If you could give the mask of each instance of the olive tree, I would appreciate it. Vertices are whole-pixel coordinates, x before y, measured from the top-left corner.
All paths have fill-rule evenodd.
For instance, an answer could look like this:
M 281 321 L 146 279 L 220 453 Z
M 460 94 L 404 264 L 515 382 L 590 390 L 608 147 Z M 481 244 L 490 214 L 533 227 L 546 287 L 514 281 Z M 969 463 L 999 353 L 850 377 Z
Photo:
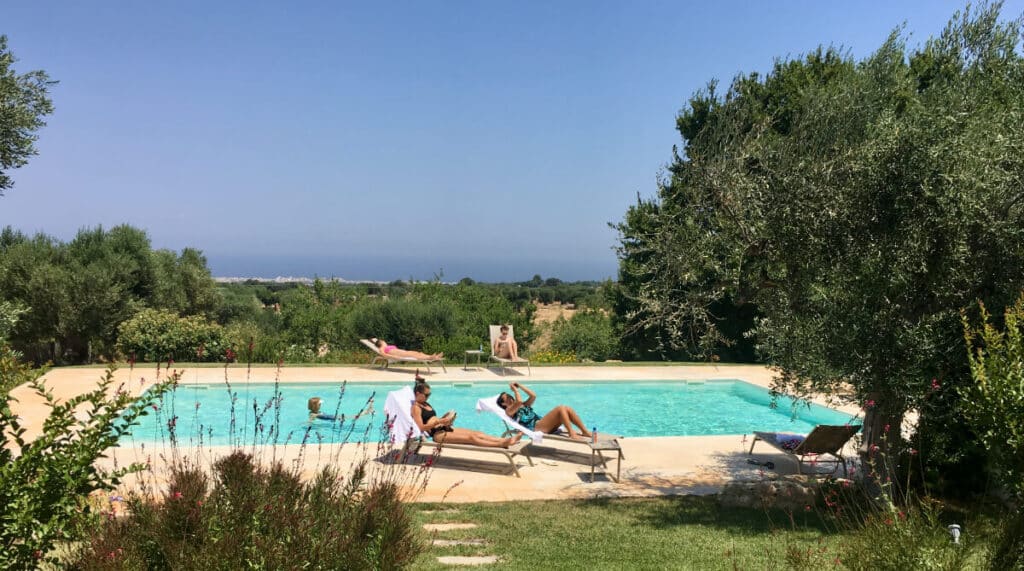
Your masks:
M 53 112 L 52 102 L 48 97 L 49 87 L 54 84 L 43 70 L 36 70 L 20 74 L 12 67 L 16 60 L 13 54 L 8 48 L 6 36 L 0 34 L 0 196 L 14 184 L 8 172 L 27 163 L 28 158 L 36 154 L 34 144 L 37 138 L 36 132 L 45 125 L 43 117 Z
M 858 62 L 835 49 L 820 49 L 802 59 L 777 62 L 770 74 L 738 77 L 723 96 L 712 86 L 694 96 L 676 121 L 685 146 L 676 156 L 653 204 L 643 210 L 643 225 L 620 227 L 622 270 L 635 278 L 630 294 L 640 324 L 674 331 L 680 344 L 692 333 L 706 339 L 717 337 L 715 304 L 723 299 L 756 306 L 759 317 L 746 335 L 755 337 L 761 357 L 779 369 L 774 389 L 804 395 L 816 392 L 845 393 L 866 406 L 866 443 L 884 445 L 881 426 L 898 426 L 907 411 L 923 404 L 936 384 L 967 378 L 959 312 L 977 299 L 996 311 L 1010 303 L 1024 280 L 1024 64 L 1019 49 L 1021 22 L 1001 22 L 999 4 L 956 14 L 942 33 L 911 52 L 898 30 L 872 55 Z

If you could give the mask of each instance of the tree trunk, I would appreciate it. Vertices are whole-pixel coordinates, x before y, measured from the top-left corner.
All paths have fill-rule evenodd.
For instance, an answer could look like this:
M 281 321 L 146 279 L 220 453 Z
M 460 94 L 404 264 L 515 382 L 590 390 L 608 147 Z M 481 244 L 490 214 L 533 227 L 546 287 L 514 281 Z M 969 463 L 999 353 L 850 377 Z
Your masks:
M 860 452 L 862 475 L 870 497 L 889 501 L 893 500 L 893 488 L 897 481 L 896 471 L 901 439 L 901 427 L 905 412 L 886 405 L 890 400 L 881 395 L 872 395 L 865 404 L 865 415 Z

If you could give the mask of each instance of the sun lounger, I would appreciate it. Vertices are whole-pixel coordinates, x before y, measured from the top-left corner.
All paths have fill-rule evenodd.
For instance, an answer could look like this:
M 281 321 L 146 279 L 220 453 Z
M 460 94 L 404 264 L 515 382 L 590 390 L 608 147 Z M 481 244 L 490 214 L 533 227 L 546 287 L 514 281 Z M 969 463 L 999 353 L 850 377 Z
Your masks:
M 521 442 L 507 448 L 487 447 L 463 444 L 436 442 L 430 440 L 428 435 L 419 430 L 412 418 L 411 412 L 412 404 L 415 399 L 412 388 L 406 387 L 388 393 L 385 403 L 385 415 L 392 444 L 402 447 L 402 458 L 410 454 L 417 454 L 425 447 L 433 447 L 436 451 L 453 450 L 460 450 L 501 454 L 507 459 L 511 467 L 511 472 L 517 477 L 521 477 L 515 462 L 515 456 L 521 455 L 526 458 L 530 466 L 534 466 L 532 460 L 525 450 L 530 442 Z
M 500 325 L 489 325 L 490 345 L 492 349 L 492 353 L 489 358 L 488 363 L 494 362 L 501 366 L 502 376 L 507 367 L 525 363 L 528 368 L 528 374 L 532 374 L 529 360 L 520 356 L 518 359 L 502 358 L 493 354 L 493 349 L 495 342 L 500 336 Z M 509 340 L 514 338 L 512 325 L 509 325 Z
M 518 432 L 528 437 L 533 444 L 540 444 L 545 440 L 570 443 L 586 446 L 593 452 L 596 446 L 590 446 L 593 442 L 589 439 L 574 439 L 562 433 L 545 433 L 527 429 L 508 416 L 505 412 L 497 403 L 498 394 L 492 397 L 479 399 L 475 407 L 478 412 L 488 411 L 500 418 L 507 428 L 503 436 L 509 436 Z M 609 435 L 599 436 L 601 447 L 606 450 L 617 450 L 620 463 L 624 456 L 618 444 L 619 437 Z M 601 454 L 596 454 L 606 468 L 606 458 Z
M 823 464 L 833 464 L 833 474 L 842 466 L 844 470 L 844 476 L 848 476 L 847 466 L 842 451 L 847 442 L 861 429 L 861 425 L 848 425 L 838 426 L 818 425 L 806 436 L 793 434 L 769 432 L 754 432 L 754 437 L 748 455 L 752 453 L 754 446 L 758 441 L 762 441 L 776 449 L 797 460 L 798 475 L 802 473 L 801 466 L 808 461 L 813 465 Z M 830 455 L 835 459 L 829 460 L 820 460 L 822 454 Z M 809 461 L 805 458 L 809 456 L 813 458 Z
M 373 352 L 374 355 L 370 362 L 370 366 L 380 361 L 383 367 L 387 367 L 390 363 L 409 363 L 425 365 L 429 373 L 431 363 L 436 363 L 441 365 L 444 372 L 447 372 L 443 359 L 422 359 L 410 357 L 405 357 L 393 356 L 383 352 L 371 342 L 366 339 L 360 339 L 361 343 Z

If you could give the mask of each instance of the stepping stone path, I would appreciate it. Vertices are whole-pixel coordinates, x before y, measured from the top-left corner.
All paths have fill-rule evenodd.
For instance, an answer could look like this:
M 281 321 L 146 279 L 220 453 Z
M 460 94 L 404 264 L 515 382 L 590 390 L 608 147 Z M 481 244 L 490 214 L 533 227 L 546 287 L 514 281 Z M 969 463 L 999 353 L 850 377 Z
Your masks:
M 494 564 L 500 560 L 497 555 L 479 555 L 477 556 L 437 556 L 437 562 L 443 565 L 458 566 L 478 566 Z M 442 548 L 462 546 L 471 546 L 482 547 L 488 545 L 485 539 L 470 538 L 468 539 L 434 539 L 431 544 L 435 548 Z M 422 529 L 436 534 L 454 530 L 476 529 L 477 524 L 468 522 L 466 523 L 448 523 L 424 524 Z M 457 514 L 459 510 L 429 510 L 420 513 L 431 514 L 441 514 L 446 515 Z
M 473 523 L 444 523 L 440 524 L 426 524 L 422 527 L 427 531 L 440 532 L 454 530 L 472 529 L 477 527 L 477 525 Z

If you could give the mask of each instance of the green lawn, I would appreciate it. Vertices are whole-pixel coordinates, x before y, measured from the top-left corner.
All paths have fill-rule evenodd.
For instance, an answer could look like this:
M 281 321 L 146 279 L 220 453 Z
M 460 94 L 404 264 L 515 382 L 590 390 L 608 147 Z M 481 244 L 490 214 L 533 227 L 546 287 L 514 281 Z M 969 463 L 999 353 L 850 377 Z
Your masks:
M 825 529 L 812 513 L 795 515 L 795 526 L 786 513 L 744 509 L 721 508 L 714 497 L 684 497 L 571 501 L 544 501 L 460 504 L 417 504 L 413 506 L 417 528 L 426 523 L 469 522 L 479 525 L 476 529 L 440 532 L 434 535 L 424 532 L 426 540 L 475 538 L 487 540 L 487 546 L 430 547 L 416 562 L 414 569 L 446 569 L 435 558 L 447 555 L 498 555 L 502 562 L 484 567 L 492 569 L 787 569 L 786 552 L 794 548 L 805 554 L 811 548 L 816 560 L 832 562 L 838 537 Z M 458 510 L 454 513 L 422 513 L 429 510 Z

